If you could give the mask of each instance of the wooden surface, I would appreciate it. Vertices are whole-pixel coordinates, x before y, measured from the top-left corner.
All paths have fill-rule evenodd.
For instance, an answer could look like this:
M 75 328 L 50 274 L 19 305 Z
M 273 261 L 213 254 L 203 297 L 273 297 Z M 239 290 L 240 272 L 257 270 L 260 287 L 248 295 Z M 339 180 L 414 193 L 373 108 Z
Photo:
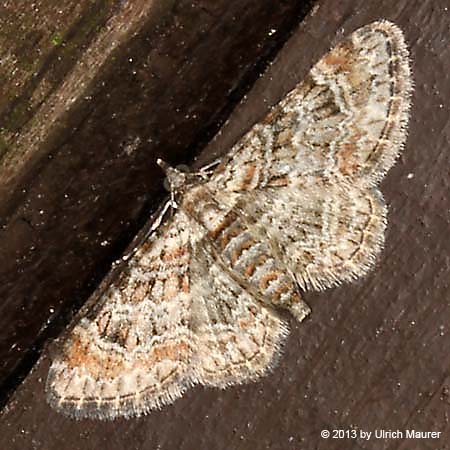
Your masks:
M 241 449 L 384 449 L 395 450 L 450 449 L 450 328 L 450 241 L 447 236 L 450 225 L 450 130 L 449 35 L 450 29 L 449 6 L 447 0 L 407 1 L 321 0 L 279 53 L 274 62 L 232 114 L 220 133 L 203 151 L 197 165 L 222 153 L 305 75 L 313 63 L 344 35 L 363 25 L 380 18 L 392 20 L 403 29 L 411 51 L 415 88 L 407 145 L 401 158 L 381 186 L 389 207 L 386 247 L 374 271 L 360 282 L 305 296 L 312 309 L 312 315 L 302 324 L 291 322 L 293 330 L 278 367 L 267 377 L 258 382 L 221 391 L 196 387 L 173 405 L 143 418 L 110 422 L 74 421 L 54 412 L 46 405 L 43 389 L 49 362 L 46 352 L 3 410 L 0 423 L 0 449 L 162 449 L 166 450 Z M 320 438 L 320 430 L 351 429 L 370 431 L 410 429 L 441 432 L 440 439 L 413 440 L 405 439 L 338 440 Z M 135 176 L 128 166 L 126 176 Z

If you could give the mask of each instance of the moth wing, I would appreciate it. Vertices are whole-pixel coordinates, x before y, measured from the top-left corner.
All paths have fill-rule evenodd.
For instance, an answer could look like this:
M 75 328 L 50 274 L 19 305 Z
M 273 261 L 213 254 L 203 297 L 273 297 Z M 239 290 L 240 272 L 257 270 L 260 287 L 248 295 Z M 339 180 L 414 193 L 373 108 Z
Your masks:
M 286 186 L 301 176 L 311 174 L 320 174 L 324 176 L 341 175 L 349 181 L 372 185 L 376 184 L 393 164 L 405 143 L 412 85 L 408 52 L 401 30 L 395 25 L 386 21 L 379 21 L 358 29 L 325 55 L 311 70 L 307 77 L 278 104 L 273 108 L 264 121 L 253 126 L 233 148 L 230 154 L 217 169 L 212 180 L 215 186 L 232 191 L 244 191 L 273 186 Z
M 193 337 L 189 327 L 191 292 L 190 294 L 189 265 L 191 256 L 189 239 L 190 233 L 189 224 L 183 214 L 177 212 L 171 221 L 161 227 L 157 234 L 139 247 L 116 282 L 107 289 L 99 300 L 97 307 L 75 325 L 64 344 L 60 353 L 52 362 L 46 386 L 49 403 L 57 409 L 71 416 L 110 419 L 115 417 L 140 415 L 168 403 L 181 396 L 186 387 L 192 384 L 190 364 L 193 350 Z
M 259 224 L 277 246 L 286 264 L 303 290 L 313 289 L 320 290 L 339 284 L 344 281 L 351 281 L 365 274 L 372 268 L 383 246 L 387 210 L 381 194 L 378 189 L 366 187 L 362 190 L 360 186 L 347 183 L 334 183 L 319 177 L 309 176 L 303 178 L 295 190 L 270 188 L 245 194 L 246 201 L 242 202 L 242 213 L 259 218 Z
M 193 297 L 192 325 L 197 347 L 193 362 L 197 380 L 204 385 L 223 387 L 256 379 L 265 373 L 276 363 L 281 344 L 288 332 L 287 325 L 274 311 L 263 306 L 252 294 L 251 289 L 243 288 L 220 263 L 207 248 L 199 246 L 191 264 L 192 287 Z

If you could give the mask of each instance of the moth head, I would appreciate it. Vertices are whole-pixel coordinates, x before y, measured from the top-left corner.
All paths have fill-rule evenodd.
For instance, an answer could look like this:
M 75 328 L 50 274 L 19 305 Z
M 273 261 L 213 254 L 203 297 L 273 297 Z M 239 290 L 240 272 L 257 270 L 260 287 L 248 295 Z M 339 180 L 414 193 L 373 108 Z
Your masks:
M 164 181 L 164 187 L 170 192 L 175 194 L 182 193 L 193 181 L 193 174 L 188 173 L 189 168 L 188 166 L 180 165 L 175 168 L 171 166 L 164 161 L 158 158 L 156 162 L 161 167 L 167 177 Z

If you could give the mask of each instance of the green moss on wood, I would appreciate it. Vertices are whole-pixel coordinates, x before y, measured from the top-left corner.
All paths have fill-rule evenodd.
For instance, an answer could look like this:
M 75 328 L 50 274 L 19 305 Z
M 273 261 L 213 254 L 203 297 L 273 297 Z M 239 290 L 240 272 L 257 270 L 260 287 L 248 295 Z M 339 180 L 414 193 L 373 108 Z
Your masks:
M 51 38 L 51 44 L 56 47 L 57 47 L 63 44 L 64 42 L 64 40 L 62 34 L 58 32 L 55 32 Z

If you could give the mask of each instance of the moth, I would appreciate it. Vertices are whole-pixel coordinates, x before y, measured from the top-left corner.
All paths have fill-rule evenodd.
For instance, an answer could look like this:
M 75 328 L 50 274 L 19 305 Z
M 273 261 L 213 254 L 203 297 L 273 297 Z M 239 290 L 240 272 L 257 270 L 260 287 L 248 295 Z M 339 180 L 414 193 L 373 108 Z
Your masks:
M 105 291 L 90 311 L 73 326 L 51 365 L 46 386 L 49 404 L 70 416 L 109 419 L 142 415 L 172 402 L 195 384 L 221 388 L 258 379 L 273 367 L 289 328 L 279 311 L 288 310 L 300 322 L 310 311 L 303 299 L 303 291 L 324 289 L 359 278 L 371 269 L 383 246 L 386 223 L 386 205 L 377 185 L 394 163 L 405 143 L 412 85 L 408 52 L 401 30 L 391 22 L 378 21 L 358 29 L 325 55 L 310 71 L 305 80 L 297 85 L 262 121 L 251 128 L 212 172 L 184 173 L 160 161 L 170 185 L 171 196 L 163 222 L 138 246 L 118 278 Z

